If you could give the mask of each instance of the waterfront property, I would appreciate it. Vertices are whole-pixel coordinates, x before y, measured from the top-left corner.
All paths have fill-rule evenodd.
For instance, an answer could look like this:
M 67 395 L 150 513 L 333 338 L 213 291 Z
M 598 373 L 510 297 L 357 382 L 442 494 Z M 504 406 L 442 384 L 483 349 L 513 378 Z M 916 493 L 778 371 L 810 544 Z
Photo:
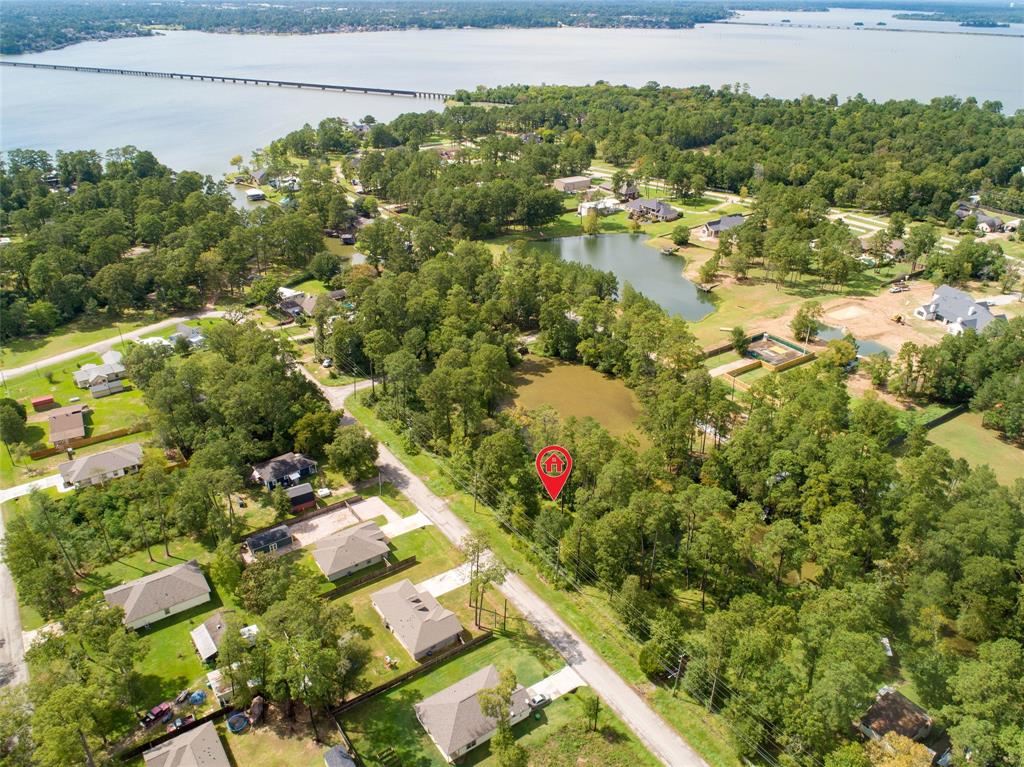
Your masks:
M 416 717 L 447 762 L 452 763 L 472 749 L 490 740 L 497 730 L 497 720 L 482 711 L 479 696 L 482 691 L 497 686 L 501 679 L 497 668 L 493 663 L 418 703 L 414 707 Z M 521 684 L 512 692 L 508 716 L 510 725 L 514 725 L 529 716 L 528 692 Z
M 703 236 L 708 239 L 718 239 L 722 233 L 736 228 L 744 223 L 745 217 L 741 214 L 727 215 L 720 218 L 709 221 L 704 224 L 701 231 Z
M 104 591 L 104 598 L 110 605 L 123 607 L 125 613 L 124 622 L 129 628 L 137 629 L 209 601 L 211 589 L 197 561 L 193 560 L 170 567 Z
M 436 598 L 426 591 L 420 591 L 409 579 L 405 579 L 373 594 L 370 602 L 387 627 L 415 660 L 420 660 L 459 641 L 463 628 L 454 612 L 440 605 Z
M 647 220 L 661 222 L 670 222 L 679 218 L 679 212 L 673 207 L 664 201 L 645 198 L 635 198 L 624 204 L 623 208 L 629 212 L 630 218 L 637 220 Z
M 112 479 L 136 472 L 141 468 L 143 457 L 141 445 L 137 443 L 130 443 L 60 464 L 58 470 L 65 485 L 81 489 L 88 486 L 102 484 Z

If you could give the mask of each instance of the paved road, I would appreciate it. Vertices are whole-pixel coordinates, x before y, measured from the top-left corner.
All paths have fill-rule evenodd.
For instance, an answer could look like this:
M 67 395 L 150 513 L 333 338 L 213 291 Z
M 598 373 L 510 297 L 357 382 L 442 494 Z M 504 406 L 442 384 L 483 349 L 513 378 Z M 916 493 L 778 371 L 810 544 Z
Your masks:
M 579 636 L 516 574 L 510 573 L 499 589 L 509 600 L 563 656 L 566 661 L 624 722 L 657 758 L 668 767 L 708 767 L 705 761 L 648 705 L 646 701 L 605 662 L 596 651 Z M 382 443 L 379 452 L 378 464 L 384 477 L 402 491 L 453 543 L 458 544 L 471 533 L 464 522 Z M 369 386 L 369 381 L 362 381 L 353 386 L 329 387 L 321 384 L 300 365 L 300 370 L 323 391 L 335 409 L 342 408 L 346 399 L 354 392 Z
M 28 681 L 28 670 L 24 658 L 24 650 L 17 596 L 14 583 L 7 566 L 0 559 L 0 688 L 6 684 L 16 684 Z M 0 542 L 2 542 L 5 533 L 2 514 L 0 517 Z
M 30 364 L 4 370 L 4 378 L 11 379 L 32 372 L 39 368 L 63 362 L 85 354 L 94 352 L 100 354 L 112 348 L 121 341 L 122 337 L 126 340 L 135 340 L 183 321 L 224 316 L 226 312 L 218 310 L 211 310 L 192 315 L 172 317 L 126 333 L 115 335 L 110 338 L 45 358 Z

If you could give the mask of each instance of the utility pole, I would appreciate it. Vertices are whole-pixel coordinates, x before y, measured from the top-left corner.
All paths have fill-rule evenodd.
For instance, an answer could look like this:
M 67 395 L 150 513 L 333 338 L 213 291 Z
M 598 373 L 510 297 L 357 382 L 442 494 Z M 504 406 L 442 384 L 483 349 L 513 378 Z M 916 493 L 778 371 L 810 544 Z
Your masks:
M 672 696 L 675 697 L 679 681 L 681 674 L 684 657 L 684 653 L 680 653 L 678 664 L 675 674 L 672 690 Z

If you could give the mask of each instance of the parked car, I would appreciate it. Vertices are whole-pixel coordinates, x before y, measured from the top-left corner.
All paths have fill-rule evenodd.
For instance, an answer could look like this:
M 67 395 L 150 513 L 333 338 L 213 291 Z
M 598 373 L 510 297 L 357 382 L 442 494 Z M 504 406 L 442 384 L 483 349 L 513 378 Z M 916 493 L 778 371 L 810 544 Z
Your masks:
M 909 291 L 909 287 L 905 285 L 895 285 L 888 291 L 892 294 L 896 294 Z
M 321 364 L 323 368 L 327 369 L 333 367 L 333 360 L 330 358 L 325 358 Z
M 536 709 L 541 707 L 550 702 L 550 697 L 544 693 L 534 694 L 527 702 L 531 709 Z
M 331 488 L 320 488 L 315 491 L 318 498 L 326 498 L 331 496 L 332 492 Z

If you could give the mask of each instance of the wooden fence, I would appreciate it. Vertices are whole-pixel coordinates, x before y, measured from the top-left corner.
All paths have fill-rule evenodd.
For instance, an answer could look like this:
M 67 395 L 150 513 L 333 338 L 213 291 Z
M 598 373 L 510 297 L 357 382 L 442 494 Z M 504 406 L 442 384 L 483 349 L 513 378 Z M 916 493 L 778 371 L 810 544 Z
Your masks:
M 397 561 L 384 569 L 366 575 L 341 585 L 330 591 L 321 594 L 321 598 L 329 600 L 338 598 L 358 589 L 389 577 L 412 567 L 419 562 L 414 555 L 405 559 Z
M 482 645 L 490 641 L 494 636 L 493 632 L 487 630 L 486 633 L 452 649 L 438 655 L 410 670 L 349 700 L 343 702 L 329 712 L 333 716 L 338 716 L 377 696 L 427 672 L 451 659 Z
M 133 426 L 110 431 L 88 437 L 72 438 L 65 443 L 67 447 L 78 448 L 111 440 L 146 430 L 147 426 L 143 424 L 138 424 Z M 50 457 L 65 452 L 66 447 L 53 447 L 30 452 L 29 456 L 34 460 Z
M 942 414 L 926 422 L 919 424 L 927 431 L 933 429 L 947 422 L 968 411 L 969 407 L 965 404 L 961 404 Z M 887 447 L 892 448 L 904 443 L 907 434 L 902 434 L 892 439 Z
M 190 723 L 182 726 L 172 732 L 166 733 L 159 736 L 120 754 L 118 758 L 125 762 L 131 761 L 143 753 L 162 744 L 183 733 L 191 730 L 209 721 L 216 721 L 222 718 L 234 708 L 225 706 Z

